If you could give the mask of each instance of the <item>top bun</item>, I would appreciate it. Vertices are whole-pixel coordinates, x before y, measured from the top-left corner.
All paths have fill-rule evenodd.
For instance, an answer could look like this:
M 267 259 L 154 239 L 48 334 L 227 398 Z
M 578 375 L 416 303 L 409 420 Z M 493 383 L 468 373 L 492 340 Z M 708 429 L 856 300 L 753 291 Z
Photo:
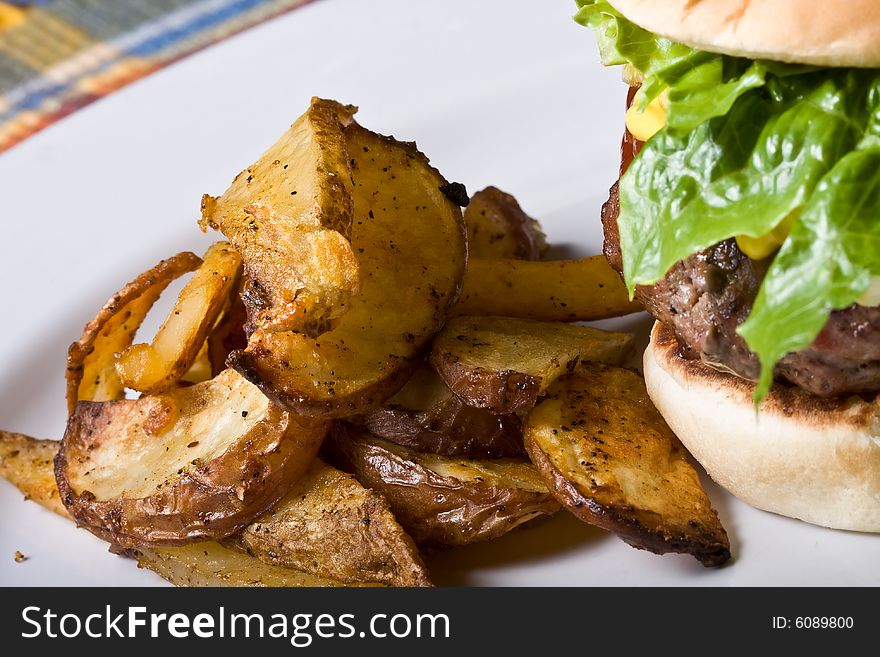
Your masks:
M 821 2 L 817 0 L 609 0 L 610 4 L 628 19 L 647 30 L 698 49 L 754 59 L 767 59 L 783 62 L 842 67 L 880 67 L 880 3 L 875 0 L 839 0 L 835 2 Z

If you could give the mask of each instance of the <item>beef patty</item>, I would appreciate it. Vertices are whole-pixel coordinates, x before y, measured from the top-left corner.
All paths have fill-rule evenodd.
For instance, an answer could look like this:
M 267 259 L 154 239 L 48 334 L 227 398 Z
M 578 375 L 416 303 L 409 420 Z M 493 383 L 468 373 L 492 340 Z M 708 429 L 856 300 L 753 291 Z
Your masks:
M 754 262 L 739 249 L 734 239 L 727 239 L 678 263 L 654 286 L 641 286 L 636 289 L 636 296 L 650 314 L 673 329 L 682 347 L 682 357 L 697 358 L 717 369 L 733 373 L 747 379 L 756 380 L 759 374 L 759 361 L 735 330 L 747 318 L 772 258 Z M 880 308 L 854 305 L 832 313 L 826 325 L 811 345 L 802 350 L 790 353 L 780 360 L 774 371 L 775 377 L 792 383 L 814 394 L 825 397 L 873 393 L 880 390 Z M 622 264 L 617 223 L 619 212 L 618 184 L 614 183 L 602 211 L 605 255 L 612 267 L 622 273 Z M 627 131 L 623 141 L 621 174 L 625 170 L 640 146 Z

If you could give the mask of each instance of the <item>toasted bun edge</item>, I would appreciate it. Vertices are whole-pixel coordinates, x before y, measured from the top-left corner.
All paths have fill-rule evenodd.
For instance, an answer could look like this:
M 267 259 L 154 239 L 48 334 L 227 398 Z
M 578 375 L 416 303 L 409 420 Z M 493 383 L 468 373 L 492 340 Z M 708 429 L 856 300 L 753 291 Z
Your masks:
M 813 0 L 609 0 L 610 4 L 631 21 L 652 32 L 702 50 L 750 58 L 835 67 L 880 67 L 880 4 L 872 0 L 846 0 L 834 3 L 820 3 Z
M 866 401 L 857 397 L 844 400 L 822 400 L 796 388 L 775 386 L 756 414 L 751 395 L 754 385 L 733 375 L 718 372 L 700 362 L 681 358 L 677 341 L 671 330 L 657 321 L 652 331 L 651 342 L 645 352 L 643 367 L 649 396 L 674 432 L 712 479 L 743 501 L 755 507 L 822 526 L 864 532 L 880 532 L 880 406 L 877 401 Z

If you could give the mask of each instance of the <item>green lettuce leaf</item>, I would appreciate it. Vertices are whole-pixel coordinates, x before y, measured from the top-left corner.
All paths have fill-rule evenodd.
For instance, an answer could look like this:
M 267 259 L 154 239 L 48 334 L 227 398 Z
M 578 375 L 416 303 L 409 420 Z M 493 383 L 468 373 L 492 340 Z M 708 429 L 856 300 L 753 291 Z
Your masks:
M 606 0 L 577 0 L 579 10 L 575 16 L 576 21 L 596 31 L 602 62 L 607 66 L 629 63 L 646 75 L 660 69 L 672 66 L 677 62 L 681 62 L 699 54 L 699 52 L 689 47 L 655 35 L 624 19 Z
M 642 107 L 668 88 L 670 92 L 668 130 L 682 135 L 712 118 L 725 115 L 739 97 L 750 89 L 763 86 L 768 72 L 771 68 L 781 73 L 803 69 L 780 64 L 772 65 L 700 51 L 653 34 L 624 19 L 606 0 L 577 0 L 579 10 L 575 16 L 576 21 L 594 30 L 597 35 L 601 59 L 605 65 L 631 64 L 645 77 L 637 101 Z
M 608 64 L 630 63 L 643 74 L 643 103 L 668 90 L 667 126 L 646 143 L 620 182 L 620 236 L 627 289 L 659 281 L 673 264 L 722 240 L 741 235 L 762 237 L 787 218 L 794 219 L 792 230 L 771 263 L 751 313 L 739 331 L 761 362 L 761 377 L 755 393 L 756 403 L 765 395 L 772 381 L 775 364 L 787 353 L 806 347 L 815 339 L 832 311 L 856 303 L 880 268 L 880 71 L 860 69 L 826 69 L 743 59 L 698 51 L 649 33 L 625 20 L 605 0 L 579 0 L 576 20 L 597 30 L 603 61 Z
M 738 330 L 750 347 L 759 357 L 763 365 L 755 396 L 757 401 L 766 394 L 772 382 L 772 365 L 788 353 L 810 344 L 826 323 L 831 311 L 850 306 L 867 290 L 872 277 L 880 272 L 880 141 L 870 133 L 856 149 L 841 158 L 820 183 L 788 238 L 776 256 L 760 289 L 749 318 Z
M 790 214 L 802 208 L 831 167 L 858 144 L 867 121 L 865 73 L 851 70 L 831 78 L 814 73 L 780 82 L 775 95 L 754 93 L 740 99 L 726 116 L 708 121 L 681 138 L 664 129 L 647 143 L 620 182 L 620 216 L 618 220 L 624 264 L 624 277 L 631 293 L 636 286 L 658 282 L 673 264 L 720 241 L 738 235 L 763 236 Z

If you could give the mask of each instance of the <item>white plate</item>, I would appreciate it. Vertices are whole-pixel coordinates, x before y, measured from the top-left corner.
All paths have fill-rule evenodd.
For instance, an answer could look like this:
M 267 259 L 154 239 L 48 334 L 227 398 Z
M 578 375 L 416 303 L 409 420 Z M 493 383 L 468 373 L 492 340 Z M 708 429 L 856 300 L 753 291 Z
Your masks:
M 491 183 L 515 194 L 528 212 L 540 218 L 559 255 L 587 255 L 601 250 L 599 210 L 617 170 L 624 92 L 618 73 L 599 66 L 593 34 L 571 21 L 572 0 L 529 1 L 323 0 L 224 42 L 118 92 L 42 132 L 1 157 L 3 322 L 0 329 L 0 427 L 37 436 L 59 438 L 65 423 L 63 377 L 66 348 L 101 304 L 122 284 L 163 257 L 184 249 L 200 251 L 211 241 L 195 228 L 201 193 L 221 193 L 235 173 L 254 160 L 302 112 L 313 94 L 360 105 L 359 121 L 372 129 L 416 141 L 448 179 L 464 182 L 472 192 Z M 438 584 L 491 585 L 880 585 L 877 537 L 821 529 L 751 509 L 712 485 L 709 491 L 731 538 L 735 560 L 725 568 L 706 571 L 691 557 L 640 552 L 566 514 L 491 543 L 434 555 L 429 561 Z M 21 497 L 12 486 L 0 480 L 0 585 L 156 585 L 164 582 L 128 560 L 108 554 L 106 544 Z M 17 549 L 30 558 L 18 565 L 12 557 Z

